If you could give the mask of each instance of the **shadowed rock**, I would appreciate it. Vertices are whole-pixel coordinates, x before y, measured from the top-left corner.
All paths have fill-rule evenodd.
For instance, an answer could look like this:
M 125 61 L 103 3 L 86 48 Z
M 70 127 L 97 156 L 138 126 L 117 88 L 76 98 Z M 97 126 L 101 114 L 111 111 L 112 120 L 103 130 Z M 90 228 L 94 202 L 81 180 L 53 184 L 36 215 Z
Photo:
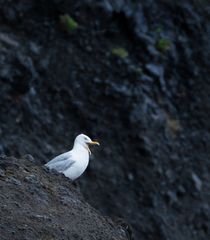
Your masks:
M 124 240 L 128 239 L 126 236 L 127 230 L 119 224 L 114 224 L 112 220 L 104 217 L 88 204 L 87 204 L 79 191 L 69 180 L 61 174 L 56 174 L 45 172 L 41 166 L 29 165 L 28 158 L 17 159 L 15 158 L 4 157 L 0 159 L 0 207 L 0 224 L 1 240 L 15 239 L 19 240 L 28 239 L 64 239 L 76 240 L 80 239 L 87 240 L 97 239 L 106 240 Z

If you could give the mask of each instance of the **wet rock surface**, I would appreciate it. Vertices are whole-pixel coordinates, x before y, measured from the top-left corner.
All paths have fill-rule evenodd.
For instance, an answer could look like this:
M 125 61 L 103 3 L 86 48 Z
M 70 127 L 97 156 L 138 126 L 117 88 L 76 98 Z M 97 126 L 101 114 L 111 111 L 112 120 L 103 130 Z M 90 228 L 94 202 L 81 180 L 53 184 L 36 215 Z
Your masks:
M 108 239 L 112 240 L 117 239 L 126 240 L 128 233 L 125 227 L 116 222 L 115 224 L 111 219 L 103 217 L 85 201 L 81 194 L 79 189 L 69 181 L 69 179 L 60 174 L 54 174 L 47 171 L 40 166 L 36 166 L 29 162 L 27 158 L 18 159 L 10 157 L 2 157 L 0 160 L 0 170 L 5 174 L 0 176 L 0 215 L 1 213 L 0 225 L 1 239 L 60 239 L 85 239 Z
M 33 155 L 35 164 L 43 164 L 56 155 L 71 148 L 74 137 L 81 131 L 101 141 L 101 149 L 93 150 L 94 154 L 88 170 L 78 182 L 87 201 L 103 213 L 113 217 L 119 217 L 130 223 L 130 228 L 134 239 L 207 240 L 210 235 L 210 172 L 210 163 L 209 158 L 210 150 L 210 112 L 209 95 L 210 91 L 209 68 L 210 7 L 208 2 L 188 0 L 184 2 L 154 1 L 67 1 L 4 1 L 0 0 L 0 11 L 0 124 L 0 153 L 16 156 L 29 153 Z M 70 14 L 80 26 L 74 31 L 65 30 L 59 20 L 62 14 Z M 11 177 L 12 184 L 21 184 Z M 34 177 L 30 176 L 27 181 L 35 181 Z M 4 176 L 4 172 L 0 172 L 0 176 Z

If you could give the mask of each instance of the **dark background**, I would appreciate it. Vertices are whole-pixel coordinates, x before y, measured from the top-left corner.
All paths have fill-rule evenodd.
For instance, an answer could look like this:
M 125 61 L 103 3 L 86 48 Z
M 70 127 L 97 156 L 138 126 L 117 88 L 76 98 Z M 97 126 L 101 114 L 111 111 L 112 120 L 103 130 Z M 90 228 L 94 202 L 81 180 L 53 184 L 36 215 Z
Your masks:
M 43 164 L 60 153 L 71 149 L 75 136 L 82 132 L 100 141 L 101 147 L 93 150 L 92 160 L 86 173 L 77 181 L 86 200 L 103 214 L 122 219 L 131 225 L 134 239 L 139 240 L 194 240 L 209 239 L 210 235 L 210 79 L 210 5 L 208 1 L 165 1 L 161 0 L 133 1 L 129 0 L 71 1 L 18 0 L 6 1 L 0 0 L 0 153 L 17 156 L 29 153 L 35 157 L 38 166 Z M 59 19 L 62 14 L 69 14 L 79 25 L 78 29 L 70 31 L 63 26 Z M 122 48 L 128 55 L 123 58 L 122 54 L 115 56 L 112 51 L 117 48 Z

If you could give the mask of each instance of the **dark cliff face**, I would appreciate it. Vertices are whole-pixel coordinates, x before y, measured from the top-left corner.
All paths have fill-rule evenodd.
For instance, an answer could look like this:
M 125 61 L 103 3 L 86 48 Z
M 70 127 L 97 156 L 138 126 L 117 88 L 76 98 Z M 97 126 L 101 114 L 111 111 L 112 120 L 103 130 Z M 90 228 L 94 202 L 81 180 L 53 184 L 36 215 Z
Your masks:
M 78 181 L 87 200 L 95 207 L 105 214 L 125 218 L 132 226 L 134 239 L 170 239 L 174 240 L 207 239 L 210 234 L 210 176 L 209 172 L 210 166 L 209 156 L 210 150 L 210 108 L 209 99 L 210 87 L 209 72 L 210 4 L 205 1 L 186 1 L 173 3 L 168 1 L 55 1 L 1 1 L 0 10 L 0 67 L 0 110 L 0 130 L 1 138 L 0 151 L 5 154 L 20 154 L 31 153 L 37 160 L 37 164 L 44 163 L 54 156 L 71 148 L 75 136 L 81 131 L 101 141 L 101 148 L 94 151 L 93 160 L 84 176 Z M 60 22 L 60 17 L 68 13 L 79 25 L 78 29 L 71 30 Z
M 34 165 L 34 159 L 30 155 L 20 159 L 12 157 L 4 157 L 0 159 L 0 187 L 1 191 L 0 198 L 0 212 L 1 216 L 0 221 L 0 225 L 1 239 L 31 239 L 53 239 L 90 240 L 94 239 L 115 240 L 126 240 L 127 230 L 119 224 L 113 223 L 110 219 L 103 217 L 94 209 L 90 205 L 86 203 L 78 189 L 69 180 L 61 174 L 53 174 L 48 172 L 40 166 Z

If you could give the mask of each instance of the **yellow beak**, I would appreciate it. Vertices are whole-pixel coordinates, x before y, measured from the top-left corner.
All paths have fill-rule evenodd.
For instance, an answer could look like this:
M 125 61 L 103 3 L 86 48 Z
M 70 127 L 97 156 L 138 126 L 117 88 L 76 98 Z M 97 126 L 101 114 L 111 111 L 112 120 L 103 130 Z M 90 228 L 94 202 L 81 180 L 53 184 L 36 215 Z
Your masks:
M 87 144 L 94 145 L 98 145 L 99 147 L 100 143 L 96 141 L 92 141 Z

